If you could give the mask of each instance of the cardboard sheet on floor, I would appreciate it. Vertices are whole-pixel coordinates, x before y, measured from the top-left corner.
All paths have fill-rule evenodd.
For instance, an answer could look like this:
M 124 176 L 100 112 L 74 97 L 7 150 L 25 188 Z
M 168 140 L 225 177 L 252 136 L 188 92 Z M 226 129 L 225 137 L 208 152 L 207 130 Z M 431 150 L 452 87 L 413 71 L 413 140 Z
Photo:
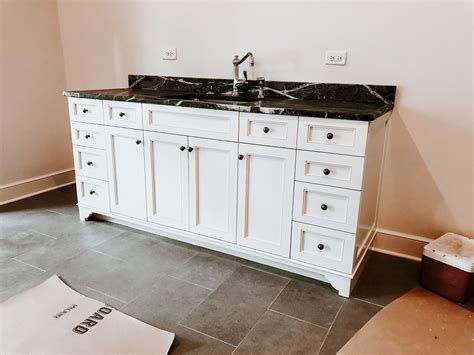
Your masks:
M 474 347 L 474 314 L 456 304 L 420 287 L 417 287 L 391 303 L 379 312 L 355 334 L 353 338 L 339 351 L 337 355 L 359 354 L 472 354 Z
M 73 353 L 102 353 L 167 354 L 174 338 L 174 334 L 151 326 L 120 312 L 105 304 L 82 295 L 71 289 L 55 275 L 42 283 L 0 304 L 0 353 L 54 353 L 58 354 Z

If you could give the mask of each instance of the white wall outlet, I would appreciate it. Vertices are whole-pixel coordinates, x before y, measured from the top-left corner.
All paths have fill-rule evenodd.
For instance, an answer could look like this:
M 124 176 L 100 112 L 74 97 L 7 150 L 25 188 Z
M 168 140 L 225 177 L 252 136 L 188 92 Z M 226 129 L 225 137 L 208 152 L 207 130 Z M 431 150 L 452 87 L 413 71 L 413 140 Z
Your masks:
M 165 60 L 177 60 L 177 48 L 167 48 L 163 50 L 162 55 L 162 59 Z
M 346 51 L 336 50 L 328 50 L 327 52 L 326 50 L 325 60 L 325 64 L 328 65 L 345 65 L 346 63 L 347 52 Z

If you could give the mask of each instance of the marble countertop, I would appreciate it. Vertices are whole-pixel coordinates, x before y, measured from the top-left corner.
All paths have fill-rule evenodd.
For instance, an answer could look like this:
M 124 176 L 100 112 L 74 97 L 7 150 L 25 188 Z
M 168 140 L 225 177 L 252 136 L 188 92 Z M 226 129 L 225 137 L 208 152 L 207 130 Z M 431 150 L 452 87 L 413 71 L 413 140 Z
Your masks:
M 157 104 L 184 107 L 189 107 L 269 114 L 318 117 L 336 119 L 371 121 L 392 110 L 395 93 L 395 86 L 376 86 L 348 84 L 326 84 L 271 82 L 266 83 L 264 99 L 256 99 L 256 89 L 250 89 L 246 96 L 252 96 L 255 101 L 245 102 L 233 102 L 231 95 L 228 100 L 214 99 L 215 95 L 228 96 L 231 88 L 231 81 L 227 79 L 202 79 L 138 76 L 129 75 L 129 88 L 74 91 L 65 91 L 64 95 L 70 97 Z

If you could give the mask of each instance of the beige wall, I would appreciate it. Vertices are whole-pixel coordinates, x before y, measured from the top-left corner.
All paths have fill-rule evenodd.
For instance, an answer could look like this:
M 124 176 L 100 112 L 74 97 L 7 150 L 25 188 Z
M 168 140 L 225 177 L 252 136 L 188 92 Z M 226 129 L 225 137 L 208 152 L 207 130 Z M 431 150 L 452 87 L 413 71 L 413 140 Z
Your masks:
M 0 202 L 35 192 L 40 189 L 57 185 L 55 173 L 73 167 L 66 101 L 60 94 L 66 85 L 65 79 L 64 62 L 59 31 L 57 4 L 56 0 L 0 0 L 1 28 L 1 74 L 0 142 Z M 36 184 L 36 177 L 42 177 Z
M 473 137 L 472 92 L 472 14 L 469 1 L 421 2 L 298 2 L 234 3 L 131 1 L 85 1 L 59 0 L 60 22 L 68 89 L 77 89 L 126 86 L 127 73 L 231 78 L 232 56 L 252 49 L 258 63 L 249 75 L 275 80 L 387 84 L 398 85 L 398 98 L 390 136 L 380 212 L 380 226 L 387 229 L 433 238 L 449 230 L 474 237 L 473 222 Z M 325 49 L 347 49 L 348 61 L 346 66 L 324 66 L 323 61 Z M 169 45 L 178 47 L 178 61 L 161 61 L 161 50 Z

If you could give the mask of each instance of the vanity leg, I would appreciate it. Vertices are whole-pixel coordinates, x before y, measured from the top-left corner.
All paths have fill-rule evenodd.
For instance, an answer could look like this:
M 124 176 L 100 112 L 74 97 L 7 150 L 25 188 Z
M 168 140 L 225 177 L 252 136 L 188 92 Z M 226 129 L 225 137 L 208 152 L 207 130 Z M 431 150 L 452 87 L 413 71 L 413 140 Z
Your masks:
M 79 212 L 80 220 L 85 221 L 87 221 L 89 217 L 93 214 L 93 211 L 87 208 L 81 207 L 79 207 Z

